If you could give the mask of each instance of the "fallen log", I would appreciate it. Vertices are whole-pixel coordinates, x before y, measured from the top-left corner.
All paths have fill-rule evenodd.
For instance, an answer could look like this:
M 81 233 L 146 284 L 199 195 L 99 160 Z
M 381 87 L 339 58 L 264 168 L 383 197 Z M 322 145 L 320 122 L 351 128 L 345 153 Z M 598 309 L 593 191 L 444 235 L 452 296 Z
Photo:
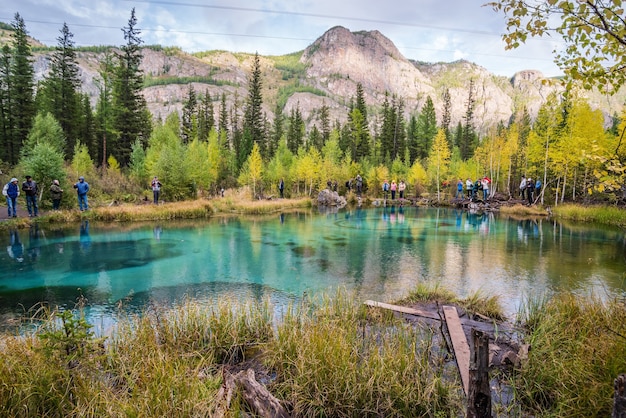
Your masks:
M 257 416 L 264 418 L 289 418 L 290 416 L 277 398 L 274 397 L 263 385 L 256 381 L 254 370 L 248 369 L 246 372 L 242 371 L 234 375 L 226 371 L 224 372 L 223 383 L 216 397 L 216 408 L 212 416 L 219 418 L 223 418 L 229 409 L 235 389 L 239 388 L 245 401 L 255 414 Z
M 236 375 L 236 381 L 238 386 L 242 388 L 243 396 L 248 405 L 252 408 L 257 415 L 261 417 L 274 418 L 288 418 L 289 415 L 278 399 L 273 396 L 265 387 L 256 381 L 254 370 L 248 369 L 245 373 L 241 372 Z

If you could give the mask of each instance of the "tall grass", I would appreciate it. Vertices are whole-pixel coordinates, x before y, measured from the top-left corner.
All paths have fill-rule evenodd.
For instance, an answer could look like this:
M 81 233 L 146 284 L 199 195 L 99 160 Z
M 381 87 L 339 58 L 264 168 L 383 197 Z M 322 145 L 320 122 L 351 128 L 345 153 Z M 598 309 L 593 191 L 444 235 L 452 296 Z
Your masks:
M 482 315 L 497 320 L 506 320 L 504 312 L 497 295 L 485 295 L 480 291 L 476 291 L 470 294 L 465 298 L 458 298 L 453 292 L 446 288 L 442 287 L 439 283 L 429 284 L 419 283 L 403 298 L 395 303 L 401 305 L 419 302 L 436 302 L 440 304 L 456 304 L 463 308 L 469 313 Z
M 500 207 L 500 213 L 511 216 L 548 216 L 548 211 L 541 206 L 533 205 L 535 206 L 528 206 L 520 204 L 518 204 L 511 206 L 504 206 Z
M 584 206 L 568 204 L 560 205 L 553 208 L 553 213 L 556 218 L 571 220 L 579 222 L 595 222 L 617 227 L 626 228 L 626 210 L 613 206 Z
M 408 416 L 453 416 L 459 411 L 458 382 L 446 378 L 442 351 L 434 347 L 432 330 L 415 328 L 402 322 L 393 324 L 365 321 L 364 308 L 346 303 L 346 298 L 326 299 L 311 313 L 306 309 L 289 308 L 277 330 L 277 337 L 268 344 L 266 362 L 269 368 L 276 371 L 278 378 L 271 388 L 292 406 L 294 416 L 356 417 L 367 416 L 403 417 Z
M 89 333 L 79 313 L 68 325 L 57 319 L 66 314 L 58 313 L 38 331 L 21 337 L 4 336 L 0 341 L 0 416 L 23 417 L 90 417 L 109 416 L 116 417 L 211 416 L 217 409 L 216 396 L 222 384 L 223 369 L 253 367 L 265 378 L 264 384 L 288 409 L 294 417 L 323 416 L 458 416 L 461 410 L 458 379 L 446 377 L 442 351 L 434 347 L 432 330 L 408 327 L 402 322 L 388 323 L 366 315 L 366 310 L 346 294 L 324 299 L 317 304 L 308 303 L 288 308 L 279 318 L 275 318 L 276 309 L 266 302 L 238 302 L 224 301 L 212 306 L 187 301 L 172 309 L 154 307 L 138 315 L 124 317 L 105 342 Z M 249 412 L 240 397 L 236 395 L 226 416 L 236 417 Z
M 517 398 L 531 411 L 541 416 L 555 416 L 606 417 L 611 415 L 614 379 L 626 370 L 626 307 L 623 301 L 617 300 L 603 301 L 596 297 L 590 297 L 562 294 L 550 299 L 528 302 L 520 312 L 520 319 L 527 327 L 527 341 L 531 346 L 528 360 L 521 368 L 513 380 Z

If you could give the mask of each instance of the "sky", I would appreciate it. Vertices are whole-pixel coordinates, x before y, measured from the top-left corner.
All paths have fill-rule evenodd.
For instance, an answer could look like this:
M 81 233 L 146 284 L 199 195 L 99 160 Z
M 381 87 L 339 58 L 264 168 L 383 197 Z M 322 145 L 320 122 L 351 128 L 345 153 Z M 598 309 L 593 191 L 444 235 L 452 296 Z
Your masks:
M 488 0 L 260 0 L 81 0 L 3 0 L 0 21 L 11 24 L 17 12 L 23 18 L 29 35 L 49 46 L 56 46 L 63 23 L 67 23 L 76 46 L 121 45 L 125 43 L 121 29 L 127 25 L 134 7 L 141 39 L 148 45 L 176 46 L 189 53 L 219 49 L 234 52 L 258 53 L 262 55 L 281 55 L 303 50 L 333 26 L 342 26 L 352 31 L 366 31 L 377 30 L 390 39 L 406 58 L 430 63 L 454 61 L 464 59 L 479 65 L 495 74 L 510 77 L 520 70 L 539 70 L 547 77 L 558 76 L 562 73 L 553 62 L 553 51 L 561 45 L 550 39 L 532 39 L 515 51 L 506 51 L 501 36 L 505 31 L 505 17 L 484 5 Z

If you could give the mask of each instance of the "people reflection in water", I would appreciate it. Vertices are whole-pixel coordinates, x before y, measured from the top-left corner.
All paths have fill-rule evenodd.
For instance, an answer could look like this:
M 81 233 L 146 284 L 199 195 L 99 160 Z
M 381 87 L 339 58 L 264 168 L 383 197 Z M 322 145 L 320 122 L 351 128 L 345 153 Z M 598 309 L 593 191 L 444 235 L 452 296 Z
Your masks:
M 34 262 L 39 258 L 40 252 L 40 245 L 39 240 L 41 233 L 39 228 L 39 224 L 34 223 L 29 230 L 29 241 L 28 256 L 30 261 Z
M 91 240 L 89 232 L 89 221 L 87 220 L 81 221 L 79 243 L 80 241 L 80 248 L 82 252 L 89 252 L 91 247 Z
M 285 217 L 283 212 L 282 214 L 281 212 L 280 217 L 280 223 L 283 224 L 284 224 Z
M 153 233 L 154 237 L 156 240 L 160 240 L 161 238 L 162 230 L 161 226 L 155 226 L 153 229 Z
M 10 238 L 10 244 L 7 248 L 8 255 L 13 259 L 20 263 L 24 261 L 24 249 L 23 245 L 20 240 L 19 234 L 17 230 L 9 230 Z

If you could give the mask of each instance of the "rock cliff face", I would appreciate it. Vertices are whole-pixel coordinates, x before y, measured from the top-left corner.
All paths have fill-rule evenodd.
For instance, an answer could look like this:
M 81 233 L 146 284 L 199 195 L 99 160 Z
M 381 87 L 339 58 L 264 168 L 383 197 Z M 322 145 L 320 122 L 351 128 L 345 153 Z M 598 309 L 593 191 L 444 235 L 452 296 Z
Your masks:
M 378 31 L 352 32 L 342 26 L 330 29 L 300 54 L 299 63 L 306 69 L 295 76 L 286 76 L 273 57 L 260 57 L 262 70 L 264 110 L 271 121 L 277 103 L 283 104 L 283 113 L 288 115 L 292 108 L 298 107 L 309 126 L 317 123 L 318 110 L 323 104 L 329 108 L 331 121 L 346 121 L 349 102 L 355 96 L 357 83 L 362 84 L 367 104 L 371 110 L 368 116 L 372 129 L 376 128 L 378 110 L 383 101 L 386 92 L 403 99 L 407 117 L 420 111 L 428 96 L 433 100 L 440 122 L 443 111 L 443 92 L 448 89 L 451 99 L 451 127 L 462 121 L 467 109 L 470 84 L 473 84 L 474 110 L 474 125 L 482 133 L 501 122 L 508 123 L 515 111 L 525 106 L 533 117 L 549 94 L 562 89 L 555 80 L 545 79 L 540 72 L 529 70 L 521 71 L 509 78 L 496 76 L 481 67 L 466 61 L 433 64 L 413 62 L 405 58 L 390 40 Z M 213 81 L 209 82 L 195 81 L 191 83 L 196 93 L 203 95 L 209 93 L 216 101 L 225 92 L 229 106 L 238 101 L 240 110 L 247 94 L 247 83 L 254 56 L 250 54 L 235 54 L 223 51 L 212 51 L 199 58 L 177 50 L 144 48 L 142 69 L 147 77 L 161 80 L 161 84 L 144 89 L 144 93 L 149 109 L 155 117 L 163 119 L 172 112 L 181 110 L 189 88 L 189 83 L 181 83 L 180 79 L 191 78 Z M 95 101 L 98 95 L 98 69 L 102 54 L 79 52 L 78 57 L 84 91 Z M 611 98 L 590 94 L 590 102 L 608 116 L 620 111 L 626 95 L 622 93 Z M 49 55 L 37 54 L 35 65 L 37 77 L 42 78 L 47 72 Z M 292 92 L 286 98 L 278 99 L 281 89 Z M 219 102 L 214 105 L 217 118 Z M 286 86 L 299 85 L 289 90 Z

